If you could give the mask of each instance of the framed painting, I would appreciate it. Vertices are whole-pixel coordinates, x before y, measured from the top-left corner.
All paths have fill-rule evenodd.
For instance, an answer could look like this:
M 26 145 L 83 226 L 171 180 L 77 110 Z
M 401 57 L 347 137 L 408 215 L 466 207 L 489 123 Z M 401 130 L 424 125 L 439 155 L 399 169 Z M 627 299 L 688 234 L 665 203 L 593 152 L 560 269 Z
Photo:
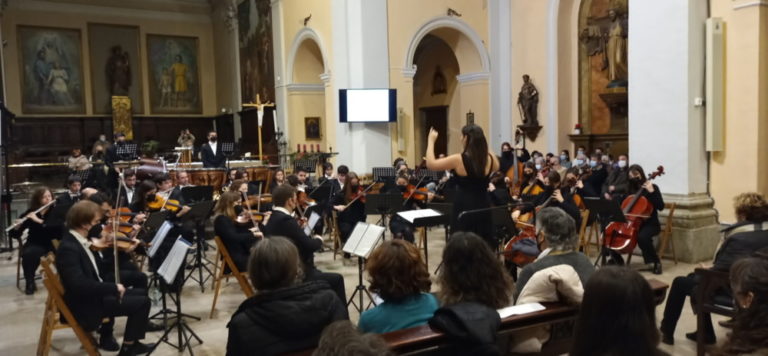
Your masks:
M 305 134 L 306 140 L 321 140 L 320 125 L 320 117 L 305 117 Z
M 272 38 L 271 0 L 244 0 L 237 5 L 237 16 L 239 47 L 242 103 L 256 103 L 256 95 L 260 96 L 261 102 L 275 102 L 274 52 Z
M 201 92 L 199 68 L 199 59 L 198 38 L 194 37 L 160 35 L 148 34 L 147 39 L 147 48 L 149 79 L 149 92 L 150 110 L 152 114 L 202 114 Z
M 139 28 L 135 26 L 88 23 L 88 30 L 89 52 L 93 99 L 93 114 L 112 114 L 112 96 L 126 96 L 130 98 L 133 114 L 143 114 L 144 109 L 142 91 L 140 59 L 140 33 Z
M 19 61 L 19 67 L 22 71 L 20 83 L 21 87 L 22 109 L 23 114 L 85 114 L 83 72 L 82 67 L 81 34 L 80 29 L 75 29 L 29 26 L 20 25 L 17 29 Z

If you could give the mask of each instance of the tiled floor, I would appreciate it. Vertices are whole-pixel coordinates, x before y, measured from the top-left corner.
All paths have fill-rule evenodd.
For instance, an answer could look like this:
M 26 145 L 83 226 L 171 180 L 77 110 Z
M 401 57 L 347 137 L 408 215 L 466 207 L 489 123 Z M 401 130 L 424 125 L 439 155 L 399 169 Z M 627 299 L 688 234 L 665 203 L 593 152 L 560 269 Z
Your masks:
M 0 355 L 31 355 L 35 353 L 40 330 L 46 293 L 42 283 L 38 282 L 39 291 L 33 296 L 27 296 L 15 288 L 16 264 L 16 255 L 10 258 L 8 253 L 0 255 L 0 297 L 3 302 L 0 311 Z M 214 318 L 208 318 L 212 300 L 211 283 L 206 286 L 205 292 L 201 293 L 200 288 L 188 280 L 182 296 L 184 312 L 201 317 L 202 321 L 193 321 L 188 324 L 203 340 L 204 344 L 194 344 L 193 348 L 195 355 L 224 355 L 227 335 L 226 325 L 230 316 L 244 298 L 234 279 L 223 287 Z M 682 318 L 676 332 L 676 345 L 672 347 L 663 345 L 662 349 L 674 355 L 695 355 L 695 343 L 686 339 L 684 334 L 695 329 L 695 318 L 690 310 L 690 306 L 686 303 Z M 339 257 L 334 261 L 332 252 L 317 253 L 316 262 L 321 270 L 343 274 L 346 282 L 347 295 L 351 296 L 358 281 L 358 266 L 343 266 Z M 83 353 L 79 343 L 71 331 L 66 329 L 54 332 L 52 355 L 79 355 Z M 444 231 L 440 228 L 434 228 L 429 233 L 429 261 L 430 271 L 434 272 L 441 259 L 441 254 L 444 244 Z M 674 277 L 690 273 L 695 265 L 683 264 L 674 265 L 671 261 L 665 261 L 664 275 L 654 277 L 670 285 Z M 169 346 L 163 345 L 156 350 L 155 355 L 178 355 L 177 351 Z M 125 318 L 118 318 L 116 328 L 116 336 L 120 341 Z M 150 333 L 145 341 L 154 342 L 160 337 L 160 333 Z M 716 326 L 716 333 L 721 341 L 724 337 L 727 331 Z M 358 318 L 357 311 L 350 309 L 350 315 L 354 323 Z M 659 320 L 663 311 L 663 304 L 656 309 Z M 106 356 L 114 353 L 101 352 Z M 638 263 L 641 258 L 633 258 Z M 715 322 L 722 318 L 714 317 Z M 153 313 L 158 309 L 154 306 Z M 645 272 L 649 277 L 654 276 Z

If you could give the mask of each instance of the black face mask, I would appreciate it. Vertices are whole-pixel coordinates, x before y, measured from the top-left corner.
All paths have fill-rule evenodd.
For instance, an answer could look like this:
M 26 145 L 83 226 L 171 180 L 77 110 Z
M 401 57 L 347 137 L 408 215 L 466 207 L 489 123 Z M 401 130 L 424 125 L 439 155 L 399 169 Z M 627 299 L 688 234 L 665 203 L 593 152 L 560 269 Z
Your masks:
M 505 158 L 511 158 L 512 156 L 512 152 L 510 151 L 503 151 L 502 153 L 502 157 Z
M 151 194 L 147 195 L 147 202 L 151 202 L 156 200 L 156 194 Z
M 405 192 L 407 190 L 407 186 L 399 185 L 398 184 L 397 189 L 401 192 Z
M 217 142 L 217 137 L 215 136 L 210 138 L 209 137 L 209 141 L 213 143 Z

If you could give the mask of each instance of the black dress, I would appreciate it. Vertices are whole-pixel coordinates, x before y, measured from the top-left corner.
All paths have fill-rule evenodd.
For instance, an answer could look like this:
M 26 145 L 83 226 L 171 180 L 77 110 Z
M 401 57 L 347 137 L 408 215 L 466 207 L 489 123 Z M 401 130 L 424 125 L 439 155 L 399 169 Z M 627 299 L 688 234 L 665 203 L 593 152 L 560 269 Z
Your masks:
M 475 172 L 470 158 L 462 153 L 462 162 L 467 173 L 466 176 L 455 175 L 456 183 L 456 194 L 454 200 L 451 227 L 451 233 L 459 231 L 474 232 L 487 241 L 492 247 L 496 244 L 493 240 L 493 235 L 491 214 L 489 212 L 466 215 L 459 221 L 459 216 L 462 212 L 470 210 L 489 208 L 491 203 L 487 190 L 489 179 L 483 172 Z M 494 170 L 493 163 L 490 171 Z

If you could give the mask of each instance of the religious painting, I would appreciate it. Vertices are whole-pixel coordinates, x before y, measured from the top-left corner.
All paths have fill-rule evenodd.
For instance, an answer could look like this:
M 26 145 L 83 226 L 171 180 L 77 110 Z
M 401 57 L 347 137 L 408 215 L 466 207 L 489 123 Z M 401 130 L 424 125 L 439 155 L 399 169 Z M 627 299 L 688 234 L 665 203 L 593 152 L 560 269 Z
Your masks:
M 140 32 L 138 27 L 130 26 L 88 23 L 89 50 L 93 99 L 93 114 L 110 114 L 112 110 L 112 96 L 126 96 L 131 99 L 133 114 L 142 114 L 144 109 L 142 90 L 140 60 Z
M 255 102 L 257 93 L 260 97 L 261 102 L 275 102 L 275 89 L 272 33 L 271 0 L 244 0 L 238 6 L 238 28 L 240 57 L 241 91 L 242 103 L 248 103 Z
M 200 77 L 199 72 L 198 38 L 192 37 L 157 35 L 147 35 L 147 53 L 149 77 L 150 103 L 150 111 L 154 114 L 202 114 Z
M 321 140 L 320 127 L 320 117 L 305 117 L 305 134 L 306 140 Z
M 17 31 L 18 37 L 18 48 L 21 72 L 21 81 L 22 113 L 27 114 L 85 114 L 80 29 L 72 29 L 25 26 L 19 26 Z

